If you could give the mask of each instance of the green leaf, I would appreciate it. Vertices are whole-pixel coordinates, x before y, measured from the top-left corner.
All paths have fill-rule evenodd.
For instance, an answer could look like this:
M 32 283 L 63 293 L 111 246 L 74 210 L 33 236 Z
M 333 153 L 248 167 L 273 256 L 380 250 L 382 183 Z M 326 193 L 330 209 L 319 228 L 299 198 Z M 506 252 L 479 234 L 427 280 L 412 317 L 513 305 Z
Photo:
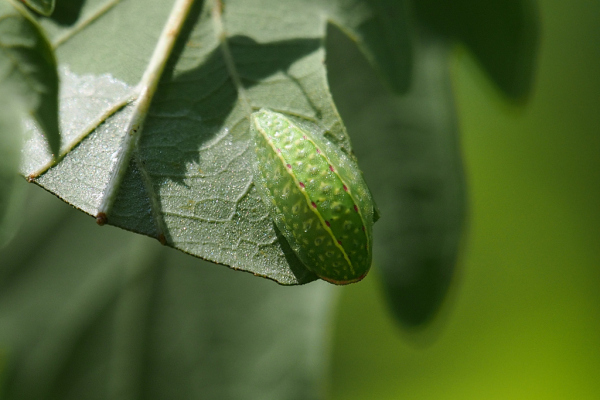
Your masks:
M 20 0 L 25 4 L 32 9 L 40 14 L 45 16 L 49 16 L 53 13 L 55 6 L 55 0 Z
M 30 201 L 30 212 L 13 244 L 0 252 L 0 376 L 1 399 L 90 399 L 94 398 L 153 399 L 241 398 L 250 399 L 319 399 L 328 360 L 328 335 L 334 287 L 323 282 L 291 288 L 218 267 L 163 247 L 152 240 L 110 227 L 99 229 L 82 214 L 37 188 L 30 186 L 34 193 Z M 6 364 L 1 357 L 10 356 Z
M 458 141 L 458 130 L 449 73 L 449 46 L 446 41 L 430 34 L 420 33 L 414 44 L 414 70 L 411 90 L 404 96 L 393 95 L 381 85 L 367 64 L 353 46 L 338 33 L 332 31 L 328 59 L 330 84 L 337 104 L 352 137 L 367 182 L 371 187 L 383 217 L 374 228 L 374 265 L 379 269 L 387 296 L 398 319 L 405 325 L 416 326 L 429 322 L 439 309 L 452 282 L 465 218 L 465 188 Z M 348 93 L 361 94 L 352 97 Z
M 477 58 L 494 83 L 512 100 L 521 100 L 530 95 L 533 85 L 540 36 L 537 4 L 536 0 L 495 0 L 482 2 L 477 0 L 414 0 L 415 11 L 419 18 L 437 32 L 445 36 L 464 42 Z
M 273 221 L 254 186 L 251 165 L 253 154 L 249 139 L 249 116 L 253 111 L 264 107 L 310 121 L 347 153 L 351 155 L 350 141 L 329 93 L 324 63 L 325 53 L 323 44 L 328 20 L 340 15 L 343 9 L 337 2 L 263 1 L 194 2 L 179 0 L 173 5 L 161 0 L 86 4 L 71 14 L 79 18 L 65 25 L 67 12 L 58 9 L 44 25 L 51 36 L 61 64 L 61 124 L 66 145 L 63 160 L 56 164 L 41 151 L 35 130 L 27 146 L 24 173 L 37 183 L 98 220 L 156 238 L 170 246 L 202 258 L 273 279 L 282 284 L 295 284 L 313 281 L 316 277 L 300 263 L 283 238 L 276 233 Z M 370 8 L 356 15 L 354 26 L 370 26 L 376 12 Z M 368 35 L 371 44 L 384 32 L 374 31 Z M 169 40 L 181 30 L 172 48 Z
M 18 175 L 22 143 L 22 128 L 18 117 L 19 113 L 19 108 L 7 98 L 0 98 L 0 249 L 10 240 L 14 233 L 21 217 L 21 210 L 24 185 L 24 180 Z
M 56 67 L 56 61 L 50 44 L 38 24 L 29 16 L 27 11 L 22 7 L 3 0 L 0 4 L 0 50 L 3 54 L 0 58 L 0 93 L 6 97 L 10 97 L 13 102 L 23 103 L 24 107 L 39 125 L 53 154 L 58 154 L 60 150 L 60 138 L 58 122 L 58 77 Z

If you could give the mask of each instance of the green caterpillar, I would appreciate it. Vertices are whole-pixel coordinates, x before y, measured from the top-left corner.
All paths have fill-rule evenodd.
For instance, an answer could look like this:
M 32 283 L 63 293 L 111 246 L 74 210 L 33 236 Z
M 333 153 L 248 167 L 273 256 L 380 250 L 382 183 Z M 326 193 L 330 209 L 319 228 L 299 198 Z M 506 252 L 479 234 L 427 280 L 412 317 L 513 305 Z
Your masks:
M 254 166 L 255 182 L 279 229 L 304 265 L 322 279 L 340 285 L 359 281 L 366 276 L 372 262 L 372 227 L 374 220 L 374 205 L 371 194 L 357 165 L 334 145 L 319 134 L 299 126 L 282 114 L 263 109 L 251 115 L 251 128 L 257 157 Z

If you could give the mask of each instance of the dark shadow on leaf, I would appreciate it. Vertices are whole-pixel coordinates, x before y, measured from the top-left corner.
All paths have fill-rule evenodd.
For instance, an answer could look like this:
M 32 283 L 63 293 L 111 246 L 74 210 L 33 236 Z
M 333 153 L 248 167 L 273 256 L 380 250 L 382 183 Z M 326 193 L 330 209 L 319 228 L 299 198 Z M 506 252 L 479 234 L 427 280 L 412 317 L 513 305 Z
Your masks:
M 172 67 L 166 71 L 150 113 L 158 118 L 150 117 L 148 124 L 165 125 L 164 119 L 169 117 L 166 113 L 171 113 L 172 117 L 188 121 L 182 123 L 187 129 L 178 132 L 182 144 L 181 149 L 192 149 L 183 154 L 178 150 L 170 156 L 163 153 L 163 159 L 181 160 L 176 164 L 171 164 L 169 170 L 172 180 L 182 184 L 185 177 L 187 162 L 200 162 L 198 149 L 214 139 L 225 127 L 231 131 L 235 129 L 241 132 L 238 136 L 234 133 L 233 140 L 246 141 L 248 127 L 226 127 L 225 122 L 238 102 L 238 92 L 233 81 L 229 75 L 223 56 L 222 50 L 218 48 L 208 55 L 200 66 L 184 73 L 176 74 Z M 261 84 L 262 80 L 278 72 L 286 73 L 290 65 L 299 59 L 319 49 L 322 41 L 315 39 L 280 41 L 262 45 L 247 37 L 235 36 L 228 40 L 234 62 L 245 90 Z M 166 125 L 164 130 L 144 136 L 142 146 L 151 140 L 155 143 L 172 143 L 170 129 Z M 251 104 L 256 108 L 260 108 L 261 104 Z

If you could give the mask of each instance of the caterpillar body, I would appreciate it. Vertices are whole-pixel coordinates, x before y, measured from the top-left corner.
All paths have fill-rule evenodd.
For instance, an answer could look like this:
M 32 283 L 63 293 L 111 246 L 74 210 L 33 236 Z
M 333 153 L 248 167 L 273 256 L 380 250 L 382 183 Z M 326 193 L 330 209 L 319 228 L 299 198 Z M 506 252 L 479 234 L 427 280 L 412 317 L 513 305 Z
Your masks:
M 374 206 L 371 194 L 356 163 L 320 134 L 293 122 L 282 114 L 263 109 L 251 115 L 251 128 L 256 156 L 253 167 L 255 182 L 277 226 L 303 264 L 323 280 L 340 285 L 358 281 L 365 277 L 371 265 L 372 257 L 372 233 Z

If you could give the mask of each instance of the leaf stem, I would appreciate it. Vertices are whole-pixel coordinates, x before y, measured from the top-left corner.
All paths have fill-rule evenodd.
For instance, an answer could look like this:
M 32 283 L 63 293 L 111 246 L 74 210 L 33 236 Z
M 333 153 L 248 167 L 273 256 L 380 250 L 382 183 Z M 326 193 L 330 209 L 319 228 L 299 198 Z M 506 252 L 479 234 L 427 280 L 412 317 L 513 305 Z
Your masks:
M 136 88 L 138 96 L 133 104 L 134 110 L 126 129 L 126 133 L 114 168 L 111 173 L 110 179 L 104 192 L 102 200 L 97 212 L 97 223 L 104 224 L 116 197 L 118 190 L 127 170 L 132 154 L 137 145 L 152 100 L 156 92 L 158 85 L 166 64 L 187 17 L 194 0 L 176 0 L 167 22 L 164 27 L 144 74 Z

